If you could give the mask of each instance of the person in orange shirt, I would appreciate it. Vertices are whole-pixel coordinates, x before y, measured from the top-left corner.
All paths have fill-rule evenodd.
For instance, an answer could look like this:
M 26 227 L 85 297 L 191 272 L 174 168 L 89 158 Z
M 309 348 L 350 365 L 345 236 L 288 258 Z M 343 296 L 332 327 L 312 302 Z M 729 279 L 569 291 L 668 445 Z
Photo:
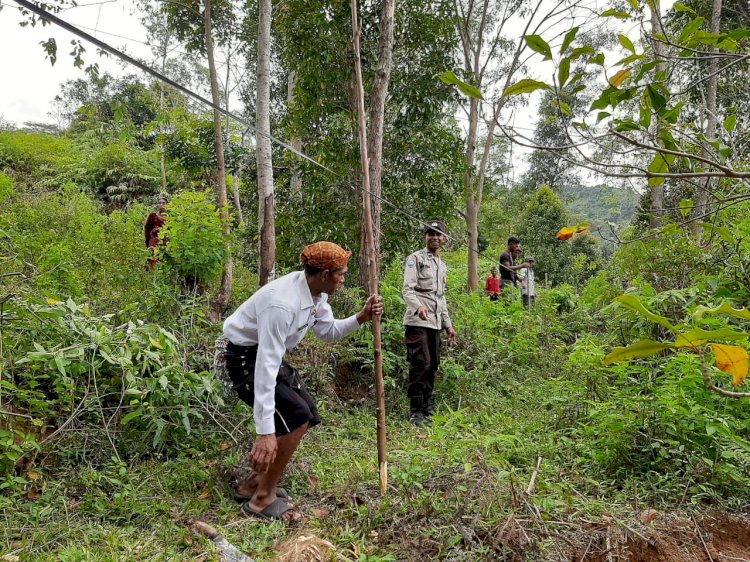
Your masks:
M 495 266 L 491 270 L 491 276 L 487 278 L 485 285 L 485 291 L 491 301 L 498 301 L 501 293 L 500 280 L 498 276 L 498 270 Z

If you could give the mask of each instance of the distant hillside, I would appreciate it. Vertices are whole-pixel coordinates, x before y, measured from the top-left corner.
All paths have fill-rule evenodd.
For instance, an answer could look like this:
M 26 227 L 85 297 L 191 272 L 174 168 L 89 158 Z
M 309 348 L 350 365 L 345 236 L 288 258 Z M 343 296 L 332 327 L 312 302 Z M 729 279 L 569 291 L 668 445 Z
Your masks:
M 601 228 L 605 238 L 611 238 L 609 223 L 614 223 L 616 232 L 619 232 L 631 223 L 634 217 L 639 199 L 639 195 L 630 190 L 603 185 L 593 186 L 578 185 L 567 189 L 560 194 L 568 209 L 574 216 L 578 220 L 590 222 L 591 231 L 594 236 L 601 238 L 597 229 Z M 604 239 L 605 246 L 609 246 Z

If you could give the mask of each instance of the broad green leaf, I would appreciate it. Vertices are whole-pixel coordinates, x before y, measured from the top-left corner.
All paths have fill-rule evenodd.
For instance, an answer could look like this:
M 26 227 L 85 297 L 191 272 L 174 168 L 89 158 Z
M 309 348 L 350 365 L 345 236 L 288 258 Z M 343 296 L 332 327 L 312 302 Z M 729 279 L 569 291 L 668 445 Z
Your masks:
M 675 342 L 675 348 L 692 347 L 699 347 L 713 340 L 738 341 L 749 339 L 750 334 L 733 330 L 729 328 L 723 328 L 715 330 L 704 330 L 700 328 L 695 328 L 683 333 L 678 333 Z
M 601 66 L 604 65 L 605 57 L 603 53 L 598 53 L 598 54 L 591 58 L 590 61 L 591 63 L 596 64 Z
M 579 58 L 584 55 L 594 55 L 595 51 L 592 47 L 588 45 L 584 45 L 584 46 L 573 49 L 569 58 L 575 60 Z
M 680 12 L 684 12 L 688 13 L 695 14 L 695 11 L 691 8 L 683 4 L 679 3 L 676 3 L 672 6 L 675 11 Z
M 632 54 L 616 62 L 614 66 L 626 66 L 645 59 L 645 55 Z
M 637 130 L 640 130 L 641 127 L 636 123 L 631 120 L 627 119 L 628 120 L 622 120 L 618 122 L 614 129 L 619 132 L 625 132 Z
M 618 38 L 621 45 L 627 50 L 635 54 L 635 47 L 631 40 L 626 36 L 622 34 L 619 34 Z
M 64 376 L 66 376 L 67 375 L 65 367 L 65 363 L 64 359 L 62 355 L 57 355 L 54 357 L 54 361 L 58 371 Z
M 646 104 L 641 104 L 639 112 L 639 122 L 642 127 L 647 130 L 650 125 L 652 116 L 651 109 Z
M 648 167 L 648 172 L 655 174 L 669 173 L 669 165 L 666 159 L 661 153 L 657 153 Z M 648 181 L 650 186 L 653 187 L 660 185 L 665 181 L 665 177 L 650 177 Z
M 667 102 L 665 97 L 650 83 L 646 88 L 645 92 L 647 100 L 648 100 L 653 110 L 661 114 L 666 107 Z
M 541 36 L 537 35 L 525 35 L 524 39 L 529 47 L 535 51 L 539 53 L 544 55 L 544 60 L 552 60 L 552 54 L 551 49 L 549 45 Z
M 737 122 L 737 118 L 735 114 L 729 115 L 725 118 L 724 123 L 724 127 L 727 132 L 731 133 L 735 130 Z
M 682 199 L 679 203 L 679 210 L 683 217 L 687 217 L 691 212 L 694 206 L 692 199 Z
M 693 40 L 701 44 L 706 45 L 716 45 L 719 41 L 722 36 L 720 34 L 716 34 L 700 30 L 694 32 L 693 36 Z
M 576 26 L 567 32 L 564 37 L 560 50 L 560 54 L 564 53 L 572 43 L 580 27 Z
M 533 92 L 540 89 L 551 90 L 552 88 L 548 85 L 542 82 L 531 79 L 523 79 L 515 84 L 510 86 L 503 92 L 502 97 L 508 97 Z
M 728 34 L 728 39 L 738 40 L 742 40 L 750 37 L 750 29 L 736 29 Z
M 639 8 L 637 0 L 628 0 L 628 2 L 632 9 L 637 12 Z
M 615 347 L 603 360 L 603 364 L 606 366 L 619 362 L 634 359 L 650 357 L 667 349 L 672 349 L 674 345 L 650 340 L 642 340 L 626 347 Z
M 597 123 L 598 123 L 604 119 L 611 116 L 612 114 L 608 112 L 599 112 L 597 116 Z
M 630 14 L 626 12 L 619 11 L 615 9 L 608 9 L 601 14 L 602 17 L 614 17 L 618 19 L 626 19 L 630 18 Z
M 743 347 L 725 345 L 712 343 L 710 346 L 713 352 L 716 362 L 716 366 L 722 371 L 732 374 L 733 380 L 732 384 L 736 387 L 743 383 L 747 376 L 748 372 L 748 353 Z
M 560 88 L 564 87 L 564 86 L 568 80 L 570 71 L 570 59 L 564 57 L 560 62 L 558 72 L 558 80 Z
M 750 311 L 746 308 L 740 309 L 736 309 L 730 306 L 728 303 L 724 302 L 719 306 L 712 308 L 704 306 L 698 306 L 693 314 L 694 321 L 699 321 L 706 315 L 727 314 L 745 320 L 750 320 Z
M 567 103 L 560 101 L 558 101 L 558 105 L 562 113 L 567 116 L 572 116 L 572 111 L 570 107 Z
M 679 43 L 683 43 L 693 35 L 701 26 L 704 22 L 706 18 L 700 17 L 696 17 L 683 29 L 679 36 L 678 41 Z
M 635 295 L 630 294 L 626 294 L 615 298 L 613 302 L 618 304 L 623 307 L 638 313 L 652 321 L 672 331 L 676 331 L 667 318 L 656 314 L 648 310 Z
M 462 81 L 451 71 L 445 71 L 438 76 L 440 80 L 449 85 L 456 86 L 460 92 L 469 97 L 482 100 L 484 99 L 479 89 Z

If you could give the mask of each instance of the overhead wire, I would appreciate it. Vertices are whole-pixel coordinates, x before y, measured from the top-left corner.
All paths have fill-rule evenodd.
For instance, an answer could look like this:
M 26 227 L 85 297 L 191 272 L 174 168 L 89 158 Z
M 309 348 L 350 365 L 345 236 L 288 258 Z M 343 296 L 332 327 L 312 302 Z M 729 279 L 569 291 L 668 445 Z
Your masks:
M 173 80 L 147 65 L 112 46 L 69 23 L 27 0 L 12 0 L 16 3 L 51 23 L 56 25 L 130 64 L 188 96 L 243 125 L 256 133 L 261 135 L 306 161 L 336 177 L 345 178 L 343 174 L 335 171 L 275 136 L 260 130 L 243 117 L 216 104 L 206 98 Z M 429 227 L 443 235 L 449 240 L 456 240 L 458 244 L 466 247 L 468 251 L 496 264 L 497 260 L 484 254 L 478 249 L 471 246 L 462 240 L 434 227 L 428 222 L 408 212 L 380 195 L 365 189 L 366 193 L 394 211 L 424 227 Z M 357 190 L 356 186 L 351 185 L 352 189 Z M 504 268 L 503 264 L 498 264 Z

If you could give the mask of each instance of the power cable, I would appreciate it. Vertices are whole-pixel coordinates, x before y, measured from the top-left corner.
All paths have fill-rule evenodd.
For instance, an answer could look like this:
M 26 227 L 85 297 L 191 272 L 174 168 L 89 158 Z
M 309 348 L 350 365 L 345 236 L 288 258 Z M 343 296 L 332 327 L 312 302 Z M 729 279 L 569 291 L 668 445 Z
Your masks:
M 263 136 L 301 158 L 337 177 L 344 178 L 344 176 L 296 149 L 288 143 L 277 138 L 270 134 L 260 131 L 246 119 L 216 104 L 125 53 L 98 39 L 41 8 L 27 0 L 12 0 L 16 3 L 52 23 L 108 52 L 192 98 L 230 118 Z M 449 240 L 455 239 L 469 251 L 474 252 L 477 256 L 496 263 L 495 259 L 485 255 L 477 249 L 439 229 L 432 227 L 430 223 L 411 214 L 379 195 L 367 190 L 367 194 L 375 198 L 398 213 L 423 226 L 428 226 L 443 235 Z M 508 269 L 503 263 L 499 266 Z

